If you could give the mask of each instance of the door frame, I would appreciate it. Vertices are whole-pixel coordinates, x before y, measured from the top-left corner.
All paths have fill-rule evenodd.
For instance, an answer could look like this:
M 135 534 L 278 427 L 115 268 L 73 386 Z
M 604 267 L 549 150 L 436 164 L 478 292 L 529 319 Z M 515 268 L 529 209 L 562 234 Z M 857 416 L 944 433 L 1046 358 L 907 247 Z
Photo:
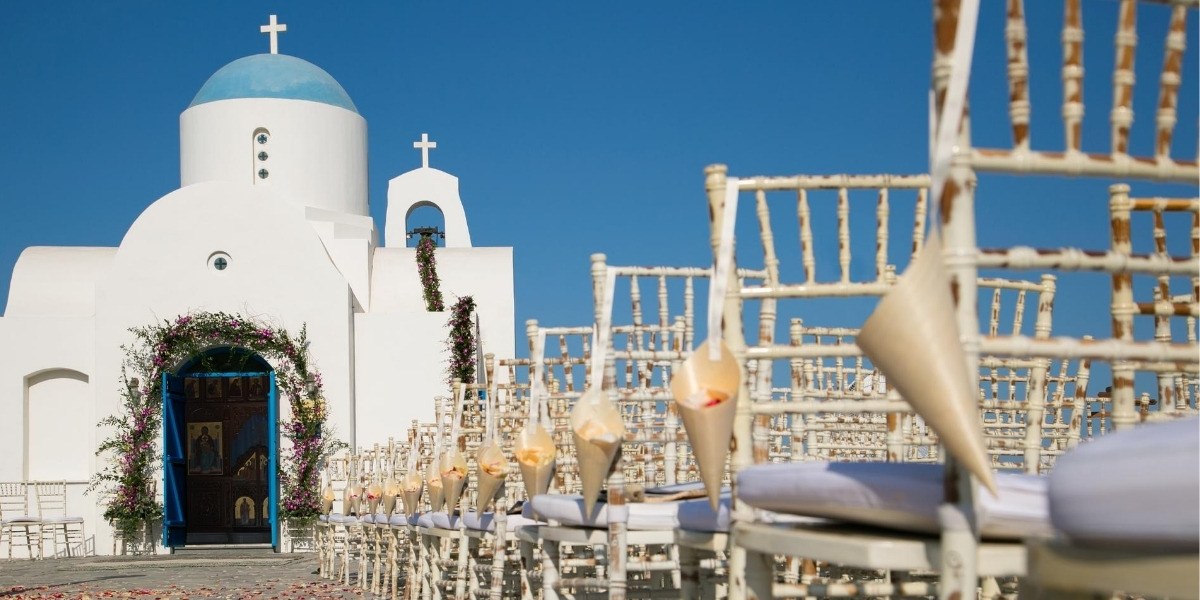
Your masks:
M 270 369 L 266 371 L 224 372 L 199 372 L 177 375 L 164 371 L 162 375 L 162 405 L 161 409 L 163 444 L 163 485 L 162 545 L 173 550 L 186 545 L 186 521 L 183 500 L 186 489 L 186 444 L 184 432 L 187 420 L 184 411 L 174 408 L 172 402 L 181 402 L 172 396 L 177 393 L 182 397 L 182 404 L 186 405 L 186 396 L 182 396 L 184 378 L 212 378 L 245 377 L 269 375 L 270 379 L 267 402 L 268 440 L 268 479 L 267 483 L 271 544 L 277 553 L 280 549 L 279 543 L 280 527 L 278 512 L 280 482 L 278 475 L 279 447 L 279 414 L 276 370 Z M 182 465 L 185 477 L 179 478 L 177 472 Z

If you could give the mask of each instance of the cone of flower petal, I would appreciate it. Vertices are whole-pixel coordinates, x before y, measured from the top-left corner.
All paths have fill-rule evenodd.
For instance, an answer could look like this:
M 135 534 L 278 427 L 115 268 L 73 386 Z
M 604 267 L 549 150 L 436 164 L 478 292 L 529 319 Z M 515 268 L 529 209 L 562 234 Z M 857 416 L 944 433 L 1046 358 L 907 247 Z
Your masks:
M 426 471 L 426 482 L 429 490 L 430 506 L 430 511 L 436 512 L 441 510 L 445 497 L 439 466 L 439 460 L 435 456 L 431 461 Z
M 714 360 L 708 346 L 715 340 L 709 340 L 700 345 L 674 373 L 670 384 L 673 397 L 691 444 L 700 475 L 713 509 L 717 509 L 727 457 L 733 435 L 733 423 L 740 380 L 740 371 L 733 353 L 722 341 L 716 340 L 720 347 L 720 357 Z
M 941 244 L 936 234 L 931 234 L 923 249 L 897 283 L 881 300 L 856 337 L 858 345 L 902 396 L 938 435 L 940 441 L 955 459 L 995 495 L 995 483 L 984 446 L 981 424 L 976 403 L 976 394 L 964 360 L 949 281 L 942 264 Z
M 452 448 L 442 455 L 440 476 L 446 504 L 446 512 L 452 514 L 458 507 L 458 502 L 467 481 L 468 466 L 464 456 L 457 448 Z
M 420 501 L 424 486 L 424 482 L 418 473 L 412 471 L 403 478 L 401 485 L 401 493 L 404 505 L 404 512 L 409 515 L 415 515 L 421 512 Z
M 531 500 L 536 496 L 547 493 L 556 468 L 556 448 L 550 435 L 540 423 L 521 430 L 515 443 L 515 456 L 520 469 L 527 498 Z
M 357 514 L 357 504 L 358 494 L 356 485 L 353 481 L 349 481 L 343 491 L 342 504 L 342 511 L 344 515 L 350 515 Z
M 382 497 L 382 514 L 389 515 L 394 512 L 397 498 L 400 493 L 400 483 L 393 477 L 389 477 L 385 482 L 383 486 Z
M 478 467 L 477 498 L 476 508 L 479 513 L 483 513 L 496 496 L 501 486 L 505 481 L 509 468 L 509 464 L 501 449 L 494 440 L 490 440 L 479 449 L 476 460 Z
M 331 481 L 327 480 L 322 495 L 322 512 L 327 515 L 332 513 L 333 506 L 335 499 L 335 495 Z
M 377 514 L 382 498 L 383 491 L 383 487 L 377 479 L 373 479 L 367 487 L 365 493 L 368 505 L 368 514 Z
M 600 388 L 592 387 L 581 396 L 572 412 L 570 421 L 577 457 L 583 497 L 586 514 L 591 515 L 599 493 L 613 463 L 625 434 L 625 428 L 619 413 Z

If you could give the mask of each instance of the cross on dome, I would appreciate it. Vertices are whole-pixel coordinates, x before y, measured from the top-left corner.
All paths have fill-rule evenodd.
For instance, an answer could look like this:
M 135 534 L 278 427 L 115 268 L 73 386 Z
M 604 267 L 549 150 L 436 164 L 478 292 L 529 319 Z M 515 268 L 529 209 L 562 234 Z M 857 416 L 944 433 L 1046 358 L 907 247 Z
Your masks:
M 413 147 L 422 151 L 422 168 L 429 168 L 429 150 L 438 148 L 436 142 L 429 141 L 427 133 L 421 133 L 421 141 L 413 143 Z
M 287 31 L 287 24 L 277 23 L 277 17 L 274 13 L 269 16 L 269 24 L 260 26 L 260 33 L 269 33 L 270 39 L 270 54 L 278 54 L 278 34 Z

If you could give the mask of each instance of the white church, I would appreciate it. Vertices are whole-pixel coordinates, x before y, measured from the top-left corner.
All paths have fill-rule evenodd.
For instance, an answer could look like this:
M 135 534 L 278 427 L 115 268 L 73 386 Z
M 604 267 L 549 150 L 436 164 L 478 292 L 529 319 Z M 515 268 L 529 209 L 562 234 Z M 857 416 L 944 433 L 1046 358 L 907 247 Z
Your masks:
M 429 151 L 437 146 L 425 136 L 413 146 L 421 152 L 421 166 L 389 180 L 385 223 L 379 228 L 368 212 L 367 123 L 341 85 L 324 70 L 302 59 L 278 53 L 278 34 L 286 28 L 274 18 L 261 30 L 270 36 L 271 51 L 234 60 L 210 76 L 180 115 L 180 188 L 148 204 L 115 247 L 29 247 L 14 264 L 0 335 L 0 481 L 67 481 L 70 511 L 85 517 L 90 547 L 102 554 L 112 551 L 112 536 L 96 493 L 84 495 L 88 480 L 102 467 L 94 451 L 104 435 L 96 422 L 120 411 L 122 345 L 133 341 L 129 330 L 197 311 L 220 311 L 253 317 L 294 332 L 307 327 L 310 357 L 322 375 L 333 435 L 352 446 L 364 447 L 403 435 L 412 419 L 433 420 L 433 397 L 445 394 L 447 312 L 426 312 L 413 248 L 406 247 L 406 223 L 414 210 L 431 205 L 444 219 L 444 242 L 435 253 L 447 308 L 457 295 L 475 297 L 483 351 L 504 359 L 514 354 L 513 248 L 473 246 L 457 177 L 429 166 Z M 237 428 L 275 429 L 248 396 L 235 395 L 226 381 L 226 413 L 204 413 L 205 428 L 219 441 L 218 461 L 196 465 L 187 478 L 217 487 L 216 469 L 252 445 Z M 253 527 L 238 531 L 238 523 L 192 521 L 188 543 L 263 541 L 262 532 L 279 527 L 261 512 Z M 224 499 L 219 519 L 233 516 Z M 207 501 L 189 491 L 188 498 L 198 504 Z

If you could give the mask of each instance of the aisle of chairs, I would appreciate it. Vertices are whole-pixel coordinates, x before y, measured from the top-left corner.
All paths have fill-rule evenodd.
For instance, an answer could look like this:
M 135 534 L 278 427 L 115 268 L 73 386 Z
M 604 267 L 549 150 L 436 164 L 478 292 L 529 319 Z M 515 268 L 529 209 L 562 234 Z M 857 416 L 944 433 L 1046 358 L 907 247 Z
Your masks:
M 528 358 L 483 360 L 478 382 L 455 382 L 449 396 L 437 399 L 434 423 L 414 423 L 389 444 L 336 455 L 322 470 L 324 499 L 317 558 L 321 575 L 387 598 L 757 598 L 920 596 L 948 598 L 1093 593 L 1195 598 L 1200 557 L 1197 317 L 1200 313 L 1200 197 L 1163 198 L 1140 191 L 1154 180 L 1196 185 L 1200 168 L 1171 154 L 1187 19 L 1195 16 L 1197 2 L 1170 1 L 1168 31 L 1136 31 L 1136 1 L 1118 3 L 1111 149 L 1103 154 L 1083 152 L 1078 133 L 1083 115 L 1080 0 L 1064 0 L 1062 151 L 1042 149 L 1030 134 L 1030 61 L 1022 0 L 1008 0 L 1003 24 L 983 20 L 977 26 L 1004 28 L 1007 64 L 971 66 L 978 2 L 935 1 L 930 173 L 899 175 L 809 175 L 736 177 L 722 164 L 704 170 L 712 264 L 688 266 L 611 266 L 602 253 L 591 256 L 593 321 L 565 327 L 527 321 Z M 1033 195 L 1047 192 L 1034 176 L 1101 177 L 1114 182 L 1087 210 L 1090 221 L 1111 223 L 1105 247 L 1035 249 L 1020 245 L 1023 232 L 990 232 L 987 238 L 1018 240 L 997 248 L 979 247 L 976 207 L 1002 202 L 975 173 L 1011 175 Z M 1008 78 L 1011 148 L 977 148 L 971 142 L 966 91 L 971 79 L 997 72 Z M 1160 84 L 1152 155 L 1131 154 L 1133 48 L 1157 35 L 1164 50 L 1163 68 L 1142 78 Z M 1103 303 L 1103 320 L 1082 336 L 1060 308 Z M 1066 282 L 1091 277 L 1108 293 L 1074 298 Z

